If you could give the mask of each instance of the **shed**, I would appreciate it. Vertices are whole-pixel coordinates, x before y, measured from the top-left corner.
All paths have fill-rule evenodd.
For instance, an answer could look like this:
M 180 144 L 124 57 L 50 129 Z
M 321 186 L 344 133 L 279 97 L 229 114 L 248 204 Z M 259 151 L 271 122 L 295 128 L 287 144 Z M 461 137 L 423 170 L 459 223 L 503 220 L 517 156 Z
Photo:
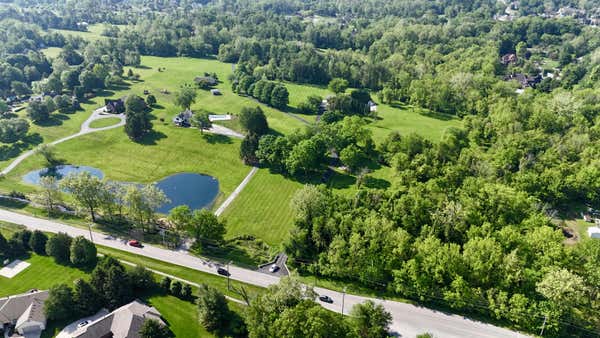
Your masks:
M 221 93 L 219 89 L 211 89 L 210 91 L 212 95 L 221 95 Z
M 600 228 L 598 227 L 589 227 L 587 230 L 589 237 L 592 238 L 600 239 Z

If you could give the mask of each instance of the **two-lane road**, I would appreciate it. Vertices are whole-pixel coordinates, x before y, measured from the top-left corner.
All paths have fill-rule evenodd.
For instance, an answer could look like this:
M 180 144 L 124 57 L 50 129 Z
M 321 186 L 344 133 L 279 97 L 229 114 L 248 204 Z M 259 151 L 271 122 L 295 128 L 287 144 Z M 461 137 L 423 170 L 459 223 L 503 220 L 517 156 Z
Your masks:
M 488 324 L 468 319 L 458 315 L 453 315 L 405 303 L 346 294 L 344 298 L 344 314 L 348 313 L 352 306 L 370 299 L 383 305 L 393 316 L 393 323 L 391 329 L 401 337 L 414 337 L 419 333 L 429 332 L 440 338 L 484 337 L 488 338 L 527 337 L 522 334 Z M 101 245 L 149 257 L 155 259 L 201 271 L 216 274 L 216 268 L 202 259 L 180 251 L 173 251 L 145 244 L 144 248 L 136 248 L 126 245 L 126 239 L 116 239 L 105 234 L 93 232 L 94 242 Z M 49 220 L 37 218 L 2 209 L 0 209 L 0 220 L 26 226 L 31 229 L 55 233 L 64 232 L 72 236 L 80 236 L 89 237 L 89 231 Z M 231 278 L 240 281 L 258 286 L 265 287 L 278 282 L 278 277 L 230 265 Z M 314 288 L 317 293 L 330 296 L 333 300 L 332 304 L 323 303 L 317 300 L 326 308 L 341 313 L 342 293 L 322 288 Z

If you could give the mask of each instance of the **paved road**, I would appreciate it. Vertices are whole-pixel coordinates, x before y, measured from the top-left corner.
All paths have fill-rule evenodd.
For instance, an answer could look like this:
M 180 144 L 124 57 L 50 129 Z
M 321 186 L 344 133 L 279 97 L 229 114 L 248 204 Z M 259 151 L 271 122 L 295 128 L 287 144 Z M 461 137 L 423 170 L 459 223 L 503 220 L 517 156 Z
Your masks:
M 429 332 L 440 338 L 453 338 L 476 337 L 490 338 L 523 337 L 527 336 L 512 331 L 462 317 L 408 304 L 392 301 L 381 300 L 346 294 L 344 300 L 345 314 L 354 305 L 369 299 L 381 304 L 392 313 L 393 319 L 392 329 L 401 337 L 411 337 L 424 332 Z M 159 260 L 205 272 L 216 274 L 216 265 L 184 252 L 173 251 L 148 245 L 141 249 L 126 245 L 126 239 L 116 239 L 107 235 L 93 232 L 93 240 L 98 244 L 149 257 Z M 65 232 L 72 236 L 82 236 L 89 237 L 89 231 L 52 221 L 33 217 L 6 210 L 0 208 L 0 220 L 22 225 L 32 229 L 36 229 L 49 232 Z M 254 285 L 265 287 L 278 282 L 279 278 L 274 276 L 230 265 L 231 278 Z M 322 303 L 324 307 L 337 312 L 341 312 L 342 297 L 341 293 L 321 288 L 314 288 L 317 293 L 330 296 L 333 300 L 333 304 Z
M 125 125 L 125 115 L 123 114 L 116 115 L 112 114 L 106 114 L 108 115 L 101 114 L 104 108 L 104 106 L 94 111 L 86 121 L 82 124 L 79 132 L 54 141 L 48 144 L 51 145 L 55 145 L 89 133 L 111 129 L 119 127 Z M 9 165 L 0 172 L 1 175 L 6 175 L 24 160 L 35 153 L 36 149 L 33 149 L 23 153 L 12 161 Z M 90 125 L 91 122 L 99 119 L 109 118 L 107 117 L 116 117 L 120 118 L 120 122 L 114 125 L 109 126 L 100 128 L 91 128 Z

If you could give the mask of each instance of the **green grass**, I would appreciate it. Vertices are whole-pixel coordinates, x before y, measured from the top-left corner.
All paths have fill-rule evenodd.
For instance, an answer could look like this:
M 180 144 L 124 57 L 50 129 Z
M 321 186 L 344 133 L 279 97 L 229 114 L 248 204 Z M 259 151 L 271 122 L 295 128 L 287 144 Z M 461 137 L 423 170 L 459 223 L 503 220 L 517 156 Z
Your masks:
M 198 310 L 196 305 L 186 301 L 178 299 L 172 296 L 160 295 L 156 295 L 148 298 L 146 300 L 148 304 L 154 306 L 161 314 L 168 324 L 173 333 L 175 333 L 177 338 L 182 337 L 187 337 L 191 338 L 198 337 L 213 337 L 215 336 L 208 332 L 199 324 L 198 317 Z
M 430 113 L 421 109 L 408 106 L 399 106 L 395 107 L 385 104 L 379 104 L 378 109 L 378 118 L 367 126 L 373 131 L 373 137 L 377 144 L 386 138 L 390 133 L 396 131 L 401 134 L 406 135 L 414 132 L 435 142 L 440 140 L 445 130 L 451 127 L 459 127 L 463 124 L 459 119 L 452 116 L 442 114 Z
M 80 37 L 88 41 L 94 41 L 102 39 L 108 39 L 108 37 L 102 36 L 102 32 L 104 29 L 105 24 L 95 24 L 88 26 L 88 31 L 79 31 L 71 30 L 57 29 L 53 29 L 50 31 L 60 33 L 66 36 L 71 35 L 71 36 Z
M 92 121 L 90 124 L 91 129 L 92 128 L 101 128 L 111 126 L 116 124 L 120 122 L 120 119 L 115 117 L 110 117 L 108 118 L 104 118 Z
M 306 84 L 299 84 L 287 82 L 285 84 L 289 92 L 289 106 L 295 110 L 301 102 L 305 102 L 308 96 L 315 95 L 324 98 L 329 95 L 334 95 L 325 86 L 321 86 Z M 316 122 L 316 115 L 308 115 L 297 113 L 293 113 L 296 115 L 310 122 Z
M 0 234 L 2 234 L 7 239 L 11 237 L 14 233 L 19 231 L 23 229 L 24 227 L 14 224 L 1 221 L 0 222 Z
M 31 253 L 31 257 L 27 260 L 31 265 L 13 278 L 9 279 L 4 277 L 0 277 L 0 297 L 22 293 L 32 289 L 47 289 L 57 284 L 64 283 L 70 284 L 77 279 L 85 277 L 87 273 L 81 270 L 72 267 L 55 264 L 52 258 L 44 256 L 39 256 Z
M 57 57 L 60 53 L 62 50 L 62 48 L 58 47 L 49 47 L 41 50 L 42 53 L 48 58 L 53 59 Z
M 260 238 L 270 245 L 277 245 L 287 238 L 293 226 L 293 216 L 289 203 L 294 193 L 302 187 L 301 183 L 290 180 L 278 174 L 272 174 L 266 169 L 260 169 L 245 188 L 224 213 L 223 217 L 226 219 L 228 231 L 226 237 L 231 238 L 239 235 L 250 234 Z

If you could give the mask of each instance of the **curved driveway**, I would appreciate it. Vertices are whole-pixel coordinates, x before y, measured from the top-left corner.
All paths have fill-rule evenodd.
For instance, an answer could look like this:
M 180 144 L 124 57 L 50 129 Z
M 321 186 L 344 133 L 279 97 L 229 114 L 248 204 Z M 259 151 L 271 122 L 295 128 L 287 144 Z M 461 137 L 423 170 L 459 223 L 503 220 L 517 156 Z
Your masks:
M 87 120 L 83 122 L 79 132 L 54 141 L 47 145 L 55 145 L 89 133 L 111 129 L 125 125 L 125 114 L 103 114 L 104 110 L 104 107 L 94 111 Z M 0 173 L 2 175 L 6 175 L 24 160 L 35 153 L 37 149 L 32 149 L 25 152 L 16 158 L 5 168 Z M 91 128 L 90 125 L 93 121 L 112 117 L 118 117 L 120 120 L 117 124 L 100 128 Z
M 393 323 L 391 328 L 399 337 L 414 337 L 419 333 L 430 332 L 437 337 L 450 338 L 477 337 L 493 338 L 516 337 L 527 337 L 522 334 L 481 322 L 468 319 L 462 316 L 444 313 L 439 311 L 404 303 L 346 294 L 345 297 L 339 292 L 321 288 L 314 288 L 317 293 L 330 296 L 333 300 L 332 304 L 320 303 L 325 307 L 333 311 L 341 312 L 342 297 L 344 297 L 344 305 L 346 314 L 353 305 L 369 300 L 383 305 L 393 315 Z M 140 249 L 126 245 L 126 239 L 116 239 L 110 236 L 94 232 L 93 239 L 95 243 L 174 264 L 209 273 L 216 274 L 216 267 L 211 263 L 187 253 L 168 250 L 153 246 L 147 245 Z M 65 232 L 72 236 L 80 236 L 89 237 L 88 230 L 77 228 L 49 220 L 37 218 L 2 209 L 0 209 L 0 220 L 22 225 L 30 228 L 54 233 Z M 231 278 L 250 284 L 266 287 L 279 281 L 278 277 L 263 273 L 234 266 L 230 266 Z

